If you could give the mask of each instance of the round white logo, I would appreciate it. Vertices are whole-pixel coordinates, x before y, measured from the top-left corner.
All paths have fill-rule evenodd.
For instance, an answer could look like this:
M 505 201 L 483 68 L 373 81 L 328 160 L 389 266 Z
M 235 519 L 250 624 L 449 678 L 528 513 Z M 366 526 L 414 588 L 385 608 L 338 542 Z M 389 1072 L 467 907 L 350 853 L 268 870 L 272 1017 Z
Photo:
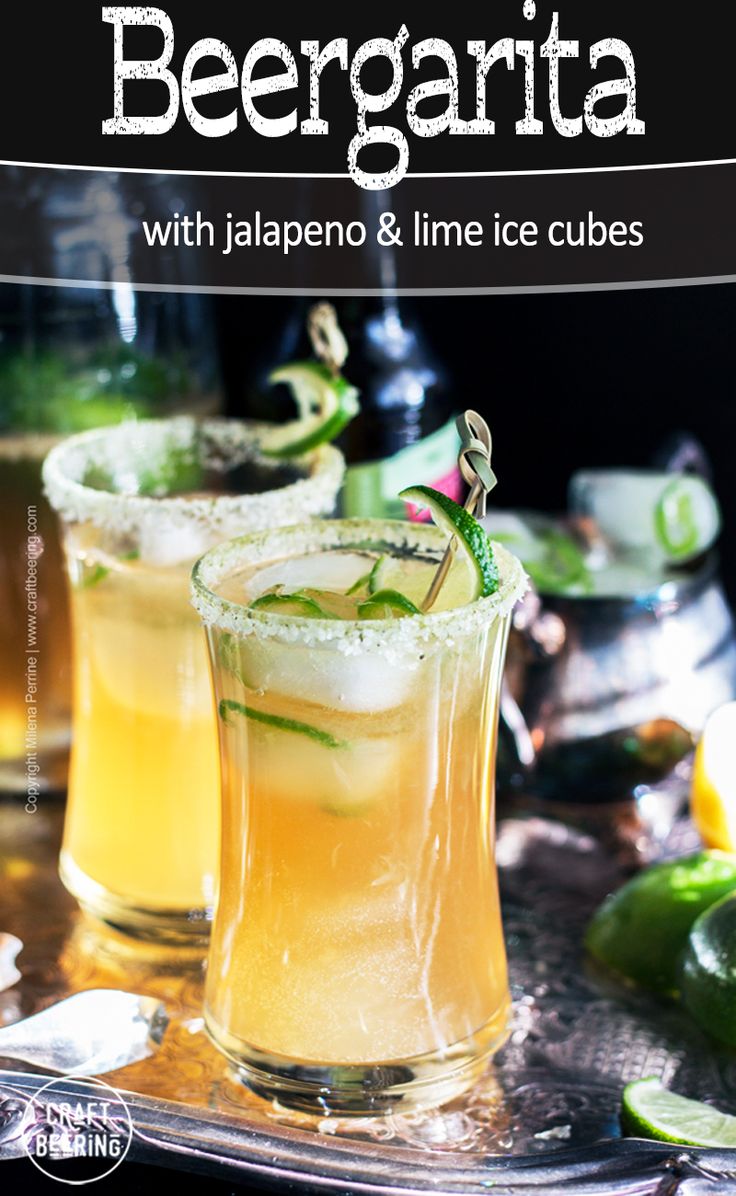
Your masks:
M 59 1182 L 77 1186 L 98 1181 L 110 1174 L 125 1158 L 131 1143 L 133 1127 L 129 1109 L 121 1094 L 103 1081 L 90 1077 L 73 1077 L 74 1081 L 95 1087 L 96 1093 L 70 1091 L 70 1077 L 60 1077 L 39 1088 L 27 1102 L 21 1125 L 23 1146 L 30 1160 L 40 1171 Z

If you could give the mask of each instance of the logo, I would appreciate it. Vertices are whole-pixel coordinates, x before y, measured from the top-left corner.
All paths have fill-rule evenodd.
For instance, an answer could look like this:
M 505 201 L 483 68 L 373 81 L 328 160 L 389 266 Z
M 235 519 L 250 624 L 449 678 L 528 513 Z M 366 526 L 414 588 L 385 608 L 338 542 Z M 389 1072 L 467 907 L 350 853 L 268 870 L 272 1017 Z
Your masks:
M 133 1127 L 129 1109 L 121 1093 L 101 1080 L 89 1077 L 59 1077 L 39 1088 L 26 1105 L 21 1126 L 22 1140 L 26 1153 L 35 1167 L 49 1177 L 63 1183 L 77 1186 L 95 1182 L 105 1177 L 117 1168 L 126 1156 L 132 1139 Z M 79 1091 L 76 1086 L 79 1082 L 85 1086 L 85 1091 Z

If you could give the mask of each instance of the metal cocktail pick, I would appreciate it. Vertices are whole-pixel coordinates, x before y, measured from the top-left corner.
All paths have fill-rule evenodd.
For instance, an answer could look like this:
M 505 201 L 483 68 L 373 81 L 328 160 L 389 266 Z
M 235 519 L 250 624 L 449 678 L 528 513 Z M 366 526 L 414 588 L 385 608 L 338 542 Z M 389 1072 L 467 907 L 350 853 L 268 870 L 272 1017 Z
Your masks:
M 461 441 L 458 463 L 462 475 L 470 489 L 463 508 L 479 518 L 485 517 L 487 493 L 498 483 L 491 466 L 492 440 L 490 430 L 484 419 L 475 411 L 467 410 L 456 419 L 456 425 Z M 457 545 L 457 538 L 452 536 L 421 606 L 422 611 L 427 612 L 435 601 L 449 571 Z

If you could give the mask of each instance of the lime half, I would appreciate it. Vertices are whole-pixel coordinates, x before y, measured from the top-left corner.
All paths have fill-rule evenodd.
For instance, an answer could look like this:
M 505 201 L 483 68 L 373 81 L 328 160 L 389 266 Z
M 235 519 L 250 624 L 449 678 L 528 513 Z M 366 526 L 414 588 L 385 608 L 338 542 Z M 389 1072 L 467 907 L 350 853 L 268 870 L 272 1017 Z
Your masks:
M 680 982 L 683 1002 L 689 1013 L 705 1032 L 732 1046 L 736 1045 L 736 892 L 712 906 L 697 919 L 692 929 L 683 959 Z
M 266 456 L 281 457 L 299 456 L 323 444 L 334 440 L 359 411 L 358 391 L 340 375 L 334 375 L 323 363 L 312 361 L 290 363 L 273 371 L 268 379 L 272 384 L 284 383 L 289 386 L 299 411 L 299 418 L 271 429 L 262 437 L 261 450 Z
M 459 548 L 457 555 L 469 573 L 467 603 L 495 593 L 498 587 L 498 570 L 491 544 L 485 531 L 474 517 L 460 505 L 443 493 L 424 485 L 416 485 L 400 491 L 400 497 L 406 501 L 428 508 L 435 523 L 451 537 L 457 537 Z M 456 602 L 452 605 L 461 605 L 465 603 Z M 443 609 L 435 604 L 434 609 Z M 446 581 L 440 591 L 444 590 Z
M 651 1077 L 628 1084 L 624 1090 L 622 1101 L 622 1123 L 626 1133 L 633 1136 L 686 1145 L 717 1148 L 736 1147 L 736 1117 L 721 1112 L 709 1105 L 674 1094 L 664 1088 L 658 1079 Z

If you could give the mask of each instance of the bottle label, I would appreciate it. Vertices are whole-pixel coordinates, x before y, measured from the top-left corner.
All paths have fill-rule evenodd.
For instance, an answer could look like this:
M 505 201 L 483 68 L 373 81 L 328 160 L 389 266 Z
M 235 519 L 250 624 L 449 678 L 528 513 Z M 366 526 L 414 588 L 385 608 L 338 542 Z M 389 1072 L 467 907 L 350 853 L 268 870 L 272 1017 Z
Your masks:
M 367 517 L 408 518 L 415 521 L 423 521 L 429 518 L 428 512 L 420 510 L 398 498 L 399 491 L 413 484 L 425 484 L 441 491 L 457 501 L 461 500 L 463 486 L 457 463 L 460 442 L 453 419 L 446 424 L 418 442 L 408 446 L 389 458 L 349 467 L 347 471 L 342 500 L 342 514 L 347 517 Z

